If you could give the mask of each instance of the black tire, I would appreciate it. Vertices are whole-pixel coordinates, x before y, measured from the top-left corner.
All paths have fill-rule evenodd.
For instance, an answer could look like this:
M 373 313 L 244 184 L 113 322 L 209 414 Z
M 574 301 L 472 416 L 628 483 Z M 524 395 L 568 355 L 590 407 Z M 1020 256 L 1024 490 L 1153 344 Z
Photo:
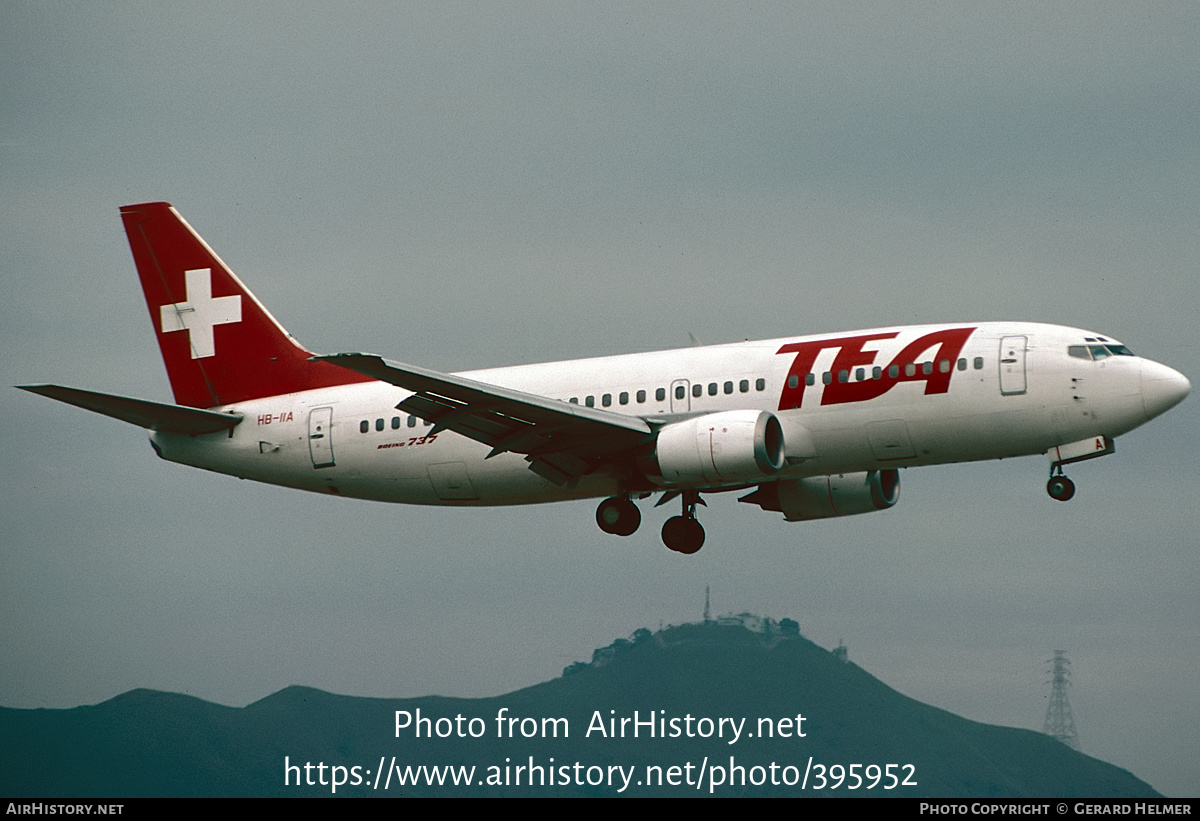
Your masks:
M 1054 499 L 1058 501 L 1068 501 L 1075 495 L 1075 486 L 1073 482 L 1065 476 L 1055 476 L 1050 478 L 1047 484 L 1047 493 Z
M 692 554 L 698 551 L 703 546 L 705 539 L 704 529 L 696 519 L 682 516 L 675 516 L 666 521 L 662 530 L 662 538 L 664 543 L 670 550 L 685 554 Z
M 612 497 L 603 501 L 597 509 L 596 516 L 597 524 L 604 532 L 621 536 L 630 536 L 640 527 L 641 515 L 636 505 L 626 498 Z

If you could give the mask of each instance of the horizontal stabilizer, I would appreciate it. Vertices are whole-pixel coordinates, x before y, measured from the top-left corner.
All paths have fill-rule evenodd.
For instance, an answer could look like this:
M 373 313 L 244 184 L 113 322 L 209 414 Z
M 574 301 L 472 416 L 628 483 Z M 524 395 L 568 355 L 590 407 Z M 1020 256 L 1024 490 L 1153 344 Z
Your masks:
M 242 415 L 216 412 L 54 385 L 28 385 L 15 387 L 151 430 L 195 435 L 215 432 L 233 428 L 243 419 Z

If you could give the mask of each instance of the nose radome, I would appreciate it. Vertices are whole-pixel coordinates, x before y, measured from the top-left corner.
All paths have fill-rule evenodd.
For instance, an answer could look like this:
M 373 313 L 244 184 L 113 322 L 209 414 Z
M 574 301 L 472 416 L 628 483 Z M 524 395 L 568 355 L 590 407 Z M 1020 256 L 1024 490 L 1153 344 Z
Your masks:
M 1169 367 L 1153 361 L 1143 360 L 1141 368 L 1141 394 L 1147 419 L 1160 415 L 1183 400 L 1189 394 L 1191 386 L 1189 380 L 1182 374 Z

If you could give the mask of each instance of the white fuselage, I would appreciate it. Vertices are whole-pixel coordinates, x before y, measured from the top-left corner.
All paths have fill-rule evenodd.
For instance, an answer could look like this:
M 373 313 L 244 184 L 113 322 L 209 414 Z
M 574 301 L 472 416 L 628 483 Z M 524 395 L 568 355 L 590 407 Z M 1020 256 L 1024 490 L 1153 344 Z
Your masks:
M 1127 353 L 1094 360 L 1071 355 L 1068 348 L 1113 341 L 1081 329 L 1034 323 L 982 323 L 890 328 L 499 368 L 460 374 L 476 381 L 643 418 L 657 426 L 693 416 L 735 409 L 774 411 L 782 426 L 788 463 L 775 479 L 1040 454 L 1056 446 L 1096 436 L 1114 437 L 1142 424 L 1180 399 L 1171 379 L 1182 377 L 1164 366 Z M 522 455 L 504 452 L 486 460 L 491 448 L 447 430 L 431 435 L 431 426 L 394 408 L 411 392 L 381 381 L 269 397 L 217 408 L 245 417 L 232 431 L 195 436 L 159 432 L 150 434 L 157 451 L 166 459 L 263 482 L 366 499 L 417 504 L 505 505 L 610 495 L 655 489 L 653 479 L 599 471 L 563 488 L 535 475 Z M 936 344 L 921 349 L 921 340 L 942 333 L 966 336 L 951 359 Z M 907 350 L 914 362 L 895 359 Z

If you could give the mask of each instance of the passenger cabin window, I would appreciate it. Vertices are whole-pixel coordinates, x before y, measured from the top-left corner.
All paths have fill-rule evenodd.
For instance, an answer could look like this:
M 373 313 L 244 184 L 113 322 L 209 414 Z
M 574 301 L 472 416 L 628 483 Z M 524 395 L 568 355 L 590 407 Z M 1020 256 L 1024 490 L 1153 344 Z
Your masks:
M 675 398 L 680 401 L 686 397 L 686 391 L 684 385 L 680 385 L 675 387 Z
M 982 370 L 984 366 L 984 361 L 983 357 L 975 357 L 973 365 L 975 370 Z
M 369 420 L 364 420 L 360 422 L 360 433 L 367 433 L 369 430 Z
M 899 375 L 899 366 L 894 364 L 893 364 L 888 367 L 888 376 L 891 378 L 897 378 Z
M 375 429 L 378 431 L 384 431 L 385 421 L 383 418 L 377 418 L 375 425 Z
M 963 371 L 967 370 L 968 364 L 966 358 L 961 358 L 957 360 L 957 368 L 959 371 Z
M 585 397 L 585 405 L 588 407 L 595 407 L 595 399 L 594 395 L 589 395 Z
M 756 390 L 760 392 L 765 390 L 766 386 L 766 379 L 762 378 L 757 379 L 755 384 Z
M 636 394 L 636 400 L 638 404 L 645 403 L 647 398 L 647 394 L 645 390 L 638 390 Z
M 666 394 L 666 389 L 661 387 L 656 389 L 655 395 L 656 401 L 660 402 L 665 400 Z
M 411 428 L 412 427 L 416 427 L 417 423 L 417 417 L 409 415 L 407 422 L 407 426 Z
M 401 420 L 399 416 L 396 416 L 391 418 L 391 427 L 393 430 L 401 428 Z
M 788 377 L 787 384 L 789 388 L 794 388 L 798 387 L 799 383 L 799 378 L 797 374 L 790 374 Z
M 607 393 L 602 396 L 602 404 L 605 408 L 611 406 L 612 402 L 612 395 Z
M 741 393 L 745 393 L 749 392 L 750 385 L 749 380 L 742 379 L 739 383 L 739 390 Z
M 716 396 L 718 392 L 718 387 L 717 383 L 713 382 L 708 384 L 708 395 L 712 396 Z
M 734 386 L 732 381 L 725 381 L 723 388 L 723 392 L 726 394 L 732 394 L 734 391 Z

